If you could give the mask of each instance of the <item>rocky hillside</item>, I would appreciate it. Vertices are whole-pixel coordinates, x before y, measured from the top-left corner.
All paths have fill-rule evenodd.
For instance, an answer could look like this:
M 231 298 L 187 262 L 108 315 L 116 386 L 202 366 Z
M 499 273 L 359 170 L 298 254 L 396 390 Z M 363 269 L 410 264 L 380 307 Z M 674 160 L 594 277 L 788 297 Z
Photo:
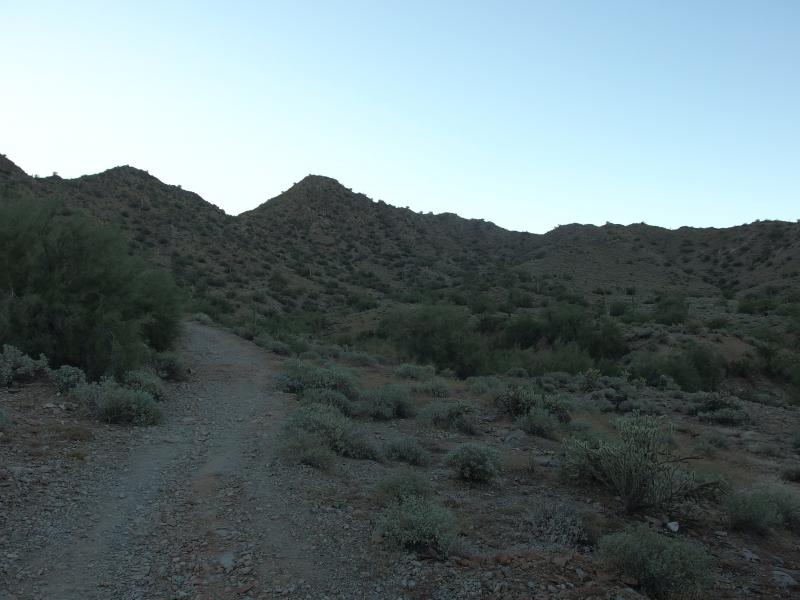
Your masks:
M 645 225 L 565 225 L 543 235 L 507 231 L 485 221 L 463 219 L 454 214 L 423 214 L 373 201 L 327 177 L 309 176 L 255 209 L 235 217 L 178 186 L 166 185 L 144 171 L 127 166 L 69 180 L 58 177 L 33 178 L 4 157 L 0 158 L 0 198 L 29 197 L 31 201 L 54 200 L 85 211 L 104 222 L 117 224 L 150 259 L 172 269 L 181 284 L 211 301 L 210 311 L 270 314 L 295 309 L 348 315 L 392 304 L 449 298 L 460 304 L 481 297 L 496 303 L 527 304 L 545 287 L 557 285 L 584 295 L 611 296 L 635 289 L 640 295 L 676 288 L 689 295 L 730 297 L 756 290 L 789 290 L 800 286 L 800 225 L 793 222 L 760 222 L 727 229 L 666 229 Z

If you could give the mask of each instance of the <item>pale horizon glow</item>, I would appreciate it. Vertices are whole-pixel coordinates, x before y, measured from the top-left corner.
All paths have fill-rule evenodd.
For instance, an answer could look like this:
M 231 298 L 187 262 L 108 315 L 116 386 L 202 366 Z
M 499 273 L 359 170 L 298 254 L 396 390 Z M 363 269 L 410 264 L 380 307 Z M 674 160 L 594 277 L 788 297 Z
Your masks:
M 311 173 L 328 176 L 374 199 L 422 212 L 448 212 L 494 222 L 504 228 L 542 233 L 565 223 L 645 223 L 666 227 L 724 227 L 763 219 L 800 219 L 800 4 L 791 0 L 675 2 L 576 0 L 572 2 L 274 2 L 9 2 L 0 4 L 0 55 L 5 56 L 0 94 L 0 151 L 30 174 L 72 178 L 127 164 L 196 193 L 233 215 L 252 209 Z

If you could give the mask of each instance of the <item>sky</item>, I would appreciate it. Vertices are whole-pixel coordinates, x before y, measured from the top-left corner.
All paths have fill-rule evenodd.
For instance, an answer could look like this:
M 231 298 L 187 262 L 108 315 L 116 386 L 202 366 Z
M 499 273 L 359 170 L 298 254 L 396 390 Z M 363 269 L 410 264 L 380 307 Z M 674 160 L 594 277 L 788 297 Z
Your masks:
M 800 219 L 800 2 L 793 0 L 703 0 L 423 1 L 149 2 L 0 0 L 0 152 L 31 174 L 74 177 L 129 163 L 167 182 L 196 192 L 232 215 L 254 208 L 309 174 L 327 175 L 370 197 L 423 212 L 450 212 L 491 221 L 510 229 L 543 233 L 563 223 L 646 223 L 662 226 L 729 226 L 759 219 Z

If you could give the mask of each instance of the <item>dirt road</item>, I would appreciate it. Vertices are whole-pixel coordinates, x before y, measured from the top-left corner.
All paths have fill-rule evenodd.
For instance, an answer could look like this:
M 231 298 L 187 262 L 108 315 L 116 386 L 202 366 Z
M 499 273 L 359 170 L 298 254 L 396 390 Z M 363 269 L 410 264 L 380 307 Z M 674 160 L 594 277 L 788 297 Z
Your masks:
M 277 359 L 252 344 L 224 331 L 188 322 L 179 351 L 193 373 L 188 382 L 172 385 L 163 426 L 137 429 L 109 428 L 90 443 L 80 467 L 58 460 L 14 473 L 28 493 L 7 512 L 0 531 L 0 598 L 64 600 L 115 599 L 173 599 L 373 597 L 371 579 L 381 561 L 369 556 L 370 518 L 358 511 L 358 498 L 347 498 L 347 473 L 323 479 L 301 467 L 286 465 L 275 457 L 276 436 L 292 399 L 272 390 Z

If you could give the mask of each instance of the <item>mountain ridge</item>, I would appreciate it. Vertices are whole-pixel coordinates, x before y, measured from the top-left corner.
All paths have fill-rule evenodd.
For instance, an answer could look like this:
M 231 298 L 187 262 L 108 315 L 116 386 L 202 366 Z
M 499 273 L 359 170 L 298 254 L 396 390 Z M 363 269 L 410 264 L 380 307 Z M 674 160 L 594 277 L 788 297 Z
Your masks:
M 682 228 L 675 230 L 639 223 L 628 225 L 562 225 L 544 234 L 510 231 L 484 220 L 466 219 L 447 213 L 432 215 L 395 207 L 349 189 L 330 176 L 310 175 L 253 209 L 233 216 L 194 193 L 165 183 L 141 169 L 126 165 L 72 179 L 31 177 L 4 155 L 0 160 L 0 198 L 25 197 L 56 200 L 120 228 L 152 261 L 173 271 L 180 282 L 194 293 L 213 298 L 221 311 L 291 312 L 296 310 L 355 313 L 370 307 L 447 298 L 487 296 L 503 305 L 515 293 L 518 280 L 557 280 L 560 285 L 599 297 L 620 293 L 625 288 L 638 288 L 642 294 L 677 289 L 702 295 L 743 294 L 762 287 L 800 287 L 800 225 L 786 221 L 759 221 L 730 228 Z

